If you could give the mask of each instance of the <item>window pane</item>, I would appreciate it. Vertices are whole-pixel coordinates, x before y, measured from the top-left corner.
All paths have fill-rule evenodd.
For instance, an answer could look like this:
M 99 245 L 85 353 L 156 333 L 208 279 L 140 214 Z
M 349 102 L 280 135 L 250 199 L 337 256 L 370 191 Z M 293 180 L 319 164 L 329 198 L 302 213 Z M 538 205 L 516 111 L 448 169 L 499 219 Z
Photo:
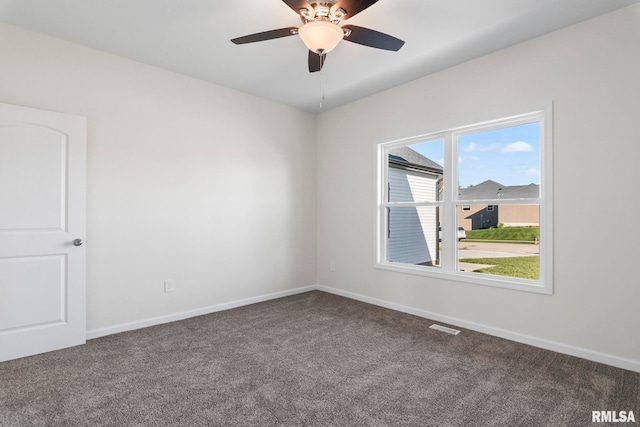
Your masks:
M 463 211 L 464 205 L 458 205 L 458 225 L 465 228 L 466 239 L 459 243 L 458 254 L 458 270 L 535 280 L 539 279 L 539 227 L 540 205 L 493 205 L 493 211 L 487 211 L 487 205 L 471 205 L 469 211 Z
M 540 122 L 514 126 L 489 131 L 460 135 L 457 140 L 459 157 L 458 162 L 458 200 L 509 199 L 528 199 L 540 197 L 539 181 L 540 165 Z
M 388 261 L 418 265 L 433 266 L 440 264 L 440 250 L 438 242 L 438 234 L 439 208 L 434 206 L 422 206 L 418 207 L 389 207 L 388 227 Z
M 388 161 L 389 191 L 389 202 L 428 202 L 441 200 L 442 184 L 443 141 L 439 140 L 390 149 Z

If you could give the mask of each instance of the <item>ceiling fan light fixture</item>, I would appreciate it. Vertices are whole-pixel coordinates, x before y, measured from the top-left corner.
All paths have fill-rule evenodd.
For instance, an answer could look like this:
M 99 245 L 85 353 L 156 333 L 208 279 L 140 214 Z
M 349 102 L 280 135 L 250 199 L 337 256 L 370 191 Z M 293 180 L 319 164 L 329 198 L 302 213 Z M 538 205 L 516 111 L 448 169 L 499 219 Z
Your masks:
M 317 53 L 325 54 L 333 50 L 344 37 L 344 33 L 341 27 L 328 21 L 312 21 L 314 22 L 309 22 L 299 28 L 299 36 L 310 51 Z

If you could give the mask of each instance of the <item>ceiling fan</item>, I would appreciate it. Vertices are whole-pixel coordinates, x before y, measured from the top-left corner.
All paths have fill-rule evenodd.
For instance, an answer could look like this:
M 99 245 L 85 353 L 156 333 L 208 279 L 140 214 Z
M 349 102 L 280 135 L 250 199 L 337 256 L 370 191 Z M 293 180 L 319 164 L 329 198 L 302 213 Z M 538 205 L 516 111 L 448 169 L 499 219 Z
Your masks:
M 253 34 L 232 39 L 231 41 L 236 44 L 243 44 L 269 40 L 298 34 L 309 50 L 308 59 L 309 72 L 315 72 L 320 71 L 324 64 L 327 53 L 336 47 L 342 39 L 347 41 L 375 48 L 393 51 L 397 51 L 404 45 L 404 41 L 383 33 L 366 28 L 353 25 L 338 25 L 343 21 L 350 18 L 377 2 L 379 0 L 283 0 L 293 11 L 300 15 L 303 25 L 299 27 L 287 27 Z

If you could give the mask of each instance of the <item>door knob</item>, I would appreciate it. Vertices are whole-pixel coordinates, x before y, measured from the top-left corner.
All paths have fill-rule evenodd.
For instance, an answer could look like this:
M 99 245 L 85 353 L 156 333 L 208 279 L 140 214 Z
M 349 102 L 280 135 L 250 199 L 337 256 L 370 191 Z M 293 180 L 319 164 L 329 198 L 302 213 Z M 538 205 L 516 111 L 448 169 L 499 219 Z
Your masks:
M 82 239 L 76 239 L 71 243 L 76 246 L 80 246 L 84 243 Z

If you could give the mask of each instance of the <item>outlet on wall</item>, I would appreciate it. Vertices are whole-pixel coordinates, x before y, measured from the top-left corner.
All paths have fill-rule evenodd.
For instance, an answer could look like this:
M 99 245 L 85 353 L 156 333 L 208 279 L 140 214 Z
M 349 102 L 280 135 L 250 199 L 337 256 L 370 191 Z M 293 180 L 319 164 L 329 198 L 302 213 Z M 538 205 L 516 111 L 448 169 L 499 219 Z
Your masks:
M 164 281 L 164 289 L 165 293 L 173 292 L 174 290 L 174 282 L 172 279 L 168 279 Z
M 336 270 L 336 265 L 335 261 L 331 261 L 330 264 L 330 271 L 335 272 Z

